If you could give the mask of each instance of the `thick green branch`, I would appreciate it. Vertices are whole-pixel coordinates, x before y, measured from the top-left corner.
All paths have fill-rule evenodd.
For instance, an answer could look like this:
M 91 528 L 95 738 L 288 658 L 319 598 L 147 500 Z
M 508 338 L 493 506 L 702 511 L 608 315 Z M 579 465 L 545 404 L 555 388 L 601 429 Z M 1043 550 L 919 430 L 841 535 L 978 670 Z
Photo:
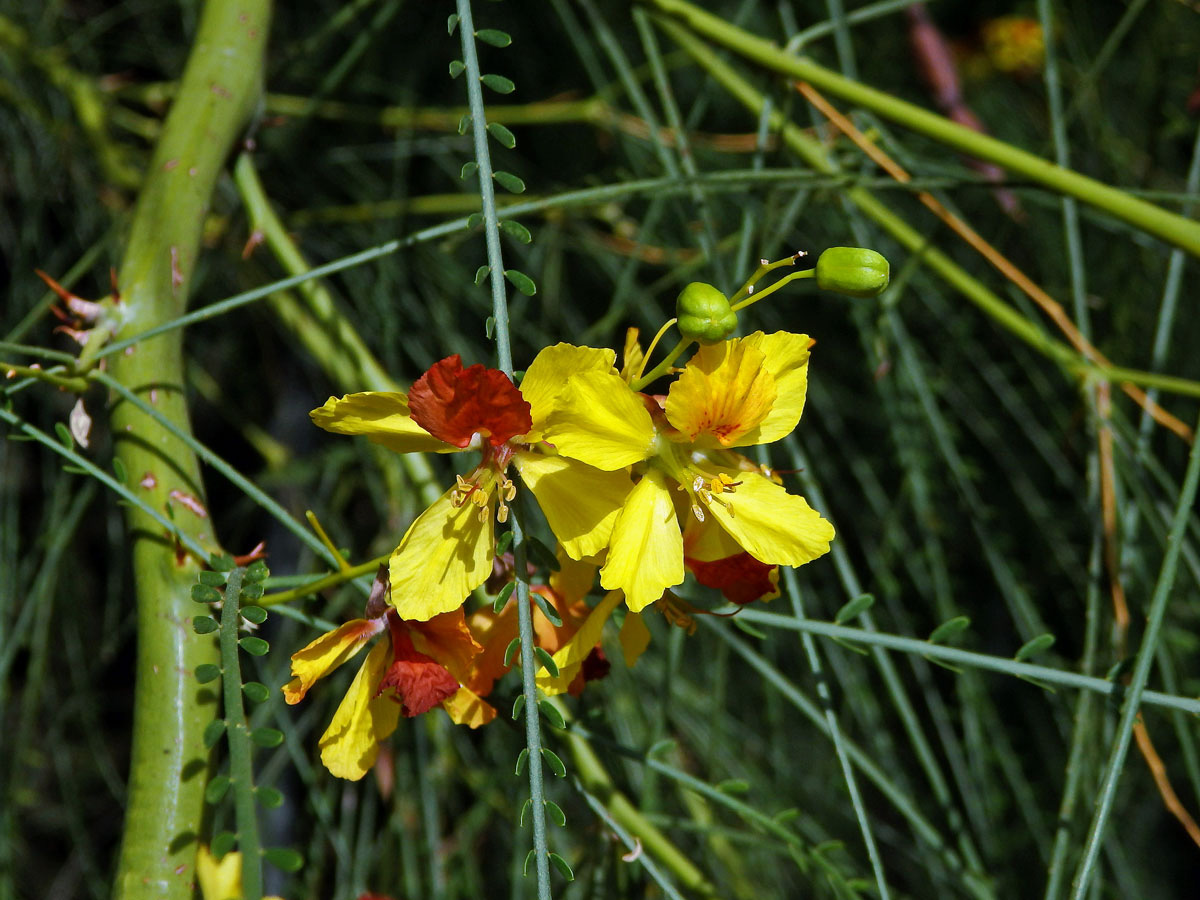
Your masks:
M 135 584 L 138 626 L 133 748 L 124 834 L 114 893 L 119 898 L 192 898 L 195 841 L 200 829 L 207 756 L 200 734 L 216 711 L 214 691 L 198 687 L 191 673 L 197 664 L 216 660 L 213 643 L 194 636 L 186 625 L 195 605 L 188 594 L 200 561 L 180 551 L 155 519 L 132 507 L 127 516 Z M 139 199 L 119 272 L 123 314 L 120 333 L 137 334 L 184 313 L 209 200 L 224 161 L 250 115 L 258 94 L 270 9 L 268 0 L 212 0 L 205 8 L 177 98 L 166 121 Z M 128 402 L 117 402 L 111 418 L 117 456 L 149 506 L 169 513 L 181 532 L 205 547 L 216 546 L 205 508 L 198 461 L 186 445 Z M 136 343 L 110 360 L 110 374 L 186 432 L 191 430 L 182 387 L 184 372 L 180 331 Z

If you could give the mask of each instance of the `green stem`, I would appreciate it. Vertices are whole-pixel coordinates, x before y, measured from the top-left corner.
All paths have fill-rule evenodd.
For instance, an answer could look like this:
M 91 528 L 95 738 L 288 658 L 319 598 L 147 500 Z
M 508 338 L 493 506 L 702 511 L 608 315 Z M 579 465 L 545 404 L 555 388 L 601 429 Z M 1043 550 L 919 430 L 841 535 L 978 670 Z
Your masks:
M 199 564 L 193 557 L 179 554 L 157 519 L 134 507 L 127 511 L 138 622 L 132 758 L 124 830 L 114 893 L 118 900 L 191 900 L 196 837 L 200 833 L 207 757 L 201 734 L 216 712 L 215 692 L 197 686 L 191 673 L 197 665 L 217 659 L 211 642 L 197 640 L 183 624 L 195 610 L 189 594 Z M 211 0 L 205 6 L 176 101 L 164 125 L 131 224 L 129 240 L 120 267 L 122 332 L 135 335 L 177 318 L 184 312 L 209 200 L 226 155 L 252 111 L 257 94 L 271 8 L 268 0 Z M 130 403 L 118 402 L 111 415 L 116 455 L 131 478 L 154 484 L 139 491 L 148 506 L 173 512 L 175 528 L 201 547 L 215 546 L 209 518 L 173 502 L 171 492 L 182 492 L 203 503 L 202 481 L 196 454 Z M 138 340 L 131 352 L 111 356 L 109 374 L 149 401 L 159 413 L 186 431 L 191 429 L 182 385 L 184 376 L 181 332 L 175 331 L 156 340 Z
M 998 672 L 1033 682 L 1092 691 L 1107 696 L 1122 696 L 1123 686 L 1108 680 L 1053 668 L 959 649 L 918 639 L 848 627 L 807 619 L 802 620 L 743 607 L 738 616 L 746 621 L 784 629 L 808 632 L 833 639 L 920 655 L 934 660 Z M 1145 689 L 1140 700 L 1146 704 L 1200 714 L 1200 700 Z
M 245 570 L 238 567 L 230 571 L 227 579 L 220 623 L 220 651 L 225 722 L 230 758 L 230 779 L 234 797 L 238 847 L 242 855 L 242 876 L 243 894 L 239 900 L 259 900 L 262 896 L 262 863 L 253 785 L 252 748 L 248 723 L 243 704 L 238 639 L 242 583 Z
M 493 300 L 493 315 L 499 367 L 511 380 L 513 369 L 505 280 L 494 192 L 493 173 L 487 139 L 486 121 L 470 0 L 456 0 L 464 63 L 484 223 L 484 228 Z M 516 584 L 528 770 L 531 798 L 531 816 L 537 886 L 539 900 L 550 900 L 549 848 L 547 842 L 539 712 L 535 673 L 534 636 L 523 531 L 518 510 L 514 507 L 510 520 L 515 571 L 519 573 Z
M 87 389 L 87 383 L 86 379 L 69 374 L 69 369 L 64 367 L 48 370 L 0 361 L 0 371 L 6 379 L 21 376 L 43 382 L 55 387 L 78 394 L 84 393 Z
M 758 293 L 751 294 L 731 307 L 734 312 L 738 311 L 768 296 L 789 283 L 798 279 L 814 278 L 816 274 L 816 269 L 809 269 L 790 274 L 780 279 Z
M 308 582 L 295 588 L 266 595 L 257 604 L 264 607 L 285 603 L 326 590 L 375 572 L 381 564 L 388 561 L 392 554 L 388 553 L 369 561 Z
M 1077 374 L 1093 373 L 1100 377 L 1111 376 L 1129 384 L 1154 384 L 1162 389 L 1200 397 L 1200 383 L 1141 371 L 1097 367 L 1089 363 L 1067 345 L 1048 336 L 1041 327 L 1028 319 L 953 261 L 949 256 L 931 245 L 928 238 L 891 210 L 871 192 L 861 187 L 849 187 L 843 195 L 905 248 L 920 256 L 921 262 L 1002 327 L 1040 353 Z M 711 48 L 671 19 L 659 18 L 657 22 L 690 56 L 740 102 L 756 115 L 762 112 L 766 98 L 712 52 Z M 837 173 L 837 167 L 827 156 L 823 147 L 780 113 L 771 112 L 771 122 L 789 148 L 817 171 L 828 174 Z
M 629 799 L 615 787 L 610 775 L 585 736 L 572 727 L 562 733 L 573 758 L 579 779 L 585 790 L 599 801 L 613 819 L 641 842 L 649 854 L 671 871 L 684 887 L 702 896 L 716 896 L 716 889 L 706 877 L 666 835 L 642 815 Z M 560 698 L 549 699 L 567 723 L 572 721 L 572 715 Z
M 1087 896 L 1115 796 L 1141 703 L 1149 693 L 1145 688 L 1155 656 L 1160 632 L 1194 506 L 1200 479 L 1200 440 L 1192 443 L 1188 465 L 1166 544 L 1166 550 L 1149 607 L 1146 627 L 1123 706 L 1116 736 L 1105 771 L 1086 846 L 1074 879 L 1072 894 L 1073 900 L 1082 900 Z
M 809 82 L 817 88 L 877 114 L 972 157 L 992 162 L 1011 172 L 1066 195 L 1074 197 L 1181 248 L 1195 256 L 1200 256 L 1200 224 L 1134 197 L 1121 190 L 1052 163 L 1030 153 L 836 73 L 802 57 L 793 56 L 768 41 L 744 31 L 684 0 L 645 0 L 655 8 L 686 23 L 689 29 L 780 75 Z
M 650 372 L 640 377 L 630 385 L 633 390 L 638 391 L 666 373 L 672 365 L 694 340 L 686 337 L 681 339 L 665 358 Z

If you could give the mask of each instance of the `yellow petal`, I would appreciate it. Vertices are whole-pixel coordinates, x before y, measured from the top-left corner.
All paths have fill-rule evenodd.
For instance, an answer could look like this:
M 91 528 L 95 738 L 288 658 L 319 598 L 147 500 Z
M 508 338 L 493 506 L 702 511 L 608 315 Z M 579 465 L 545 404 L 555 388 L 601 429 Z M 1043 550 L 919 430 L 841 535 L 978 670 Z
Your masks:
M 624 590 L 629 609 L 635 612 L 658 600 L 667 588 L 680 584 L 684 579 L 683 549 L 682 538 L 671 495 L 664 475 L 655 469 L 649 469 L 631 493 L 615 525 L 605 565 L 601 570 L 601 585 L 608 590 Z
M 490 722 L 496 718 L 497 713 L 495 708 L 465 687 L 460 687 L 455 694 L 443 701 L 442 706 L 455 724 L 464 725 L 474 729 Z
M 776 392 L 775 402 L 767 416 L 757 427 L 731 446 L 747 446 L 770 443 L 781 439 L 792 432 L 799 421 L 805 405 L 809 356 L 809 349 L 814 342 L 807 335 L 782 332 L 767 334 L 757 332 L 741 340 L 748 346 L 761 350 L 765 360 L 765 368 L 774 381 Z
M 556 538 L 572 558 L 578 559 L 595 554 L 608 543 L 619 509 L 633 486 L 629 476 L 624 470 L 607 472 L 562 456 L 551 456 L 530 452 L 518 452 L 513 459 L 523 480 L 534 494 Z
M 623 354 L 623 364 L 619 375 L 628 383 L 632 382 L 634 378 L 641 369 L 645 358 L 644 352 L 639 341 L 639 329 L 635 327 L 627 328 Z
M 372 697 L 390 661 L 390 643 L 380 640 L 368 655 L 319 742 L 322 762 L 334 776 L 350 780 L 359 780 L 371 769 L 378 755 L 380 742 L 390 736 L 397 726 L 402 707 L 386 696 Z
M 316 426 L 334 433 L 350 435 L 365 435 L 370 440 L 397 452 L 457 452 L 460 448 L 433 437 L 411 418 L 405 394 L 396 392 L 364 392 L 347 395 L 341 398 L 330 397 L 322 407 L 311 411 L 310 416 Z
M 563 553 L 560 548 L 557 558 L 560 565 L 559 570 L 551 573 L 549 577 L 549 585 L 553 591 L 562 597 L 565 604 L 570 605 L 582 600 L 590 591 L 595 579 L 597 564 L 588 559 L 575 560 Z
M 527 368 L 520 385 L 521 396 L 530 404 L 532 427 L 526 438 L 526 442 L 533 443 L 541 439 L 541 435 L 558 394 L 569 377 L 575 374 L 588 371 L 614 372 L 615 354 L 612 350 L 578 346 L 562 343 L 541 350 Z
M 491 573 L 494 550 L 493 517 L 490 504 L 484 511 L 481 522 L 480 508 L 470 501 L 457 508 L 452 504 L 453 488 L 444 494 L 414 521 L 391 557 L 389 567 L 391 603 L 404 620 L 425 621 L 436 615 L 456 609 L 475 588 L 482 584 Z
M 809 506 L 803 497 L 790 494 L 782 487 L 757 474 L 733 470 L 728 473 L 741 483 L 733 492 L 720 495 L 729 505 L 729 510 L 715 502 L 707 506 L 707 510 L 744 550 L 760 561 L 768 564 L 799 566 L 827 553 L 834 534 L 833 526 Z
M 600 639 L 604 624 L 621 599 L 621 593 L 612 590 L 589 614 L 586 620 L 571 639 L 552 656 L 559 670 L 559 675 L 554 677 L 544 669 L 540 669 L 536 677 L 537 686 L 549 696 L 565 693 L 578 674 L 583 663 Z
M 356 655 L 370 638 L 382 631 L 385 626 L 384 618 L 374 619 L 358 619 L 347 622 L 333 631 L 325 633 L 292 655 L 291 672 L 293 679 L 282 688 L 288 705 L 298 704 L 317 680 L 325 676 Z
M 766 363 L 763 352 L 737 339 L 701 347 L 688 363 L 683 373 L 670 388 L 665 406 L 666 415 L 670 423 L 698 447 L 719 447 L 742 446 L 766 418 L 776 400 L 776 387 L 772 377 L 765 368 Z M 756 438 L 748 443 L 760 442 Z
M 196 874 L 203 900 L 242 900 L 242 860 L 240 852 L 228 852 L 218 862 L 205 845 L 199 845 L 197 849 L 196 864 Z
M 619 640 L 622 647 L 624 660 L 627 667 L 632 667 L 648 646 L 651 638 L 650 633 L 640 613 L 627 612 L 619 634 Z
M 586 372 L 571 377 L 560 394 L 545 431 L 545 439 L 556 447 L 560 453 L 607 471 L 619 469 L 645 459 L 650 455 L 656 432 L 650 416 L 639 396 L 614 373 Z
M 686 558 L 702 562 L 709 562 L 740 554 L 744 550 L 715 519 L 708 516 L 702 523 L 689 513 L 686 518 L 687 524 L 684 531 L 684 549 Z

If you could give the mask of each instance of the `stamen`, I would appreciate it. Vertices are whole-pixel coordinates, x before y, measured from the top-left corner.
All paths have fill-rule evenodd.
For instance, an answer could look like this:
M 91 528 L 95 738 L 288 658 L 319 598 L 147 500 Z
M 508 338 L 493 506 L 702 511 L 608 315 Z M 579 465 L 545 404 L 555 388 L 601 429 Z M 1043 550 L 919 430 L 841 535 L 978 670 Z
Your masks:
M 691 504 L 691 510 L 698 522 L 703 523 L 705 520 L 705 514 L 702 507 L 696 503 Z
M 507 522 L 509 515 L 509 507 L 503 502 L 501 502 L 498 507 L 497 514 L 497 521 L 502 524 Z

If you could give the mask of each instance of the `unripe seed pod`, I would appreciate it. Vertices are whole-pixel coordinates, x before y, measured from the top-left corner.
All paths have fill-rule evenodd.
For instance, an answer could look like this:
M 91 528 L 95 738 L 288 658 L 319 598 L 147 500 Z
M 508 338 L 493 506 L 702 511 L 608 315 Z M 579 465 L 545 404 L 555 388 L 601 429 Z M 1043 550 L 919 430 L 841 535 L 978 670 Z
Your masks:
M 857 298 L 869 298 L 877 296 L 888 286 L 890 275 L 889 263 L 880 253 L 869 249 L 848 247 L 833 247 L 824 251 L 817 260 L 816 279 L 819 288 Z
M 687 285 L 678 295 L 676 309 L 679 330 L 683 336 L 705 344 L 716 343 L 729 337 L 737 328 L 737 315 L 732 309 L 728 300 L 719 290 L 707 283 L 694 282 Z

